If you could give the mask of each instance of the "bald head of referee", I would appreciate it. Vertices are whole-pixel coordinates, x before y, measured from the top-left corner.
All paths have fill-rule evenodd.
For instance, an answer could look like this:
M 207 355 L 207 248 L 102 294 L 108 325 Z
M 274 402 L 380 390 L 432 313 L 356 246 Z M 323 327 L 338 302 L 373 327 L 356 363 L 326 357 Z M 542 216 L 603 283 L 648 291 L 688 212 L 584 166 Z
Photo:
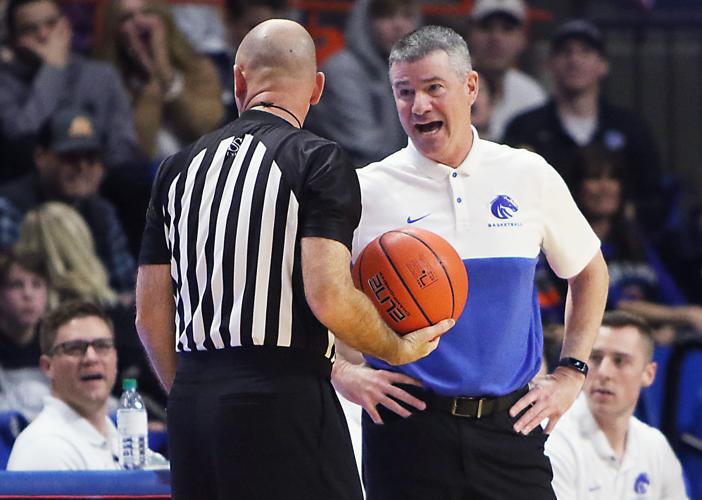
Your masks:
M 245 36 L 237 51 L 234 68 L 234 88 L 236 104 L 240 113 L 253 107 L 262 106 L 268 111 L 277 115 L 296 126 L 301 126 L 311 106 L 320 100 L 324 85 L 324 74 L 317 71 L 315 48 L 314 43 L 309 33 L 299 24 L 293 21 L 280 19 L 272 19 L 259 24 Z M 275 106 L 265 106 L 273 102 Z

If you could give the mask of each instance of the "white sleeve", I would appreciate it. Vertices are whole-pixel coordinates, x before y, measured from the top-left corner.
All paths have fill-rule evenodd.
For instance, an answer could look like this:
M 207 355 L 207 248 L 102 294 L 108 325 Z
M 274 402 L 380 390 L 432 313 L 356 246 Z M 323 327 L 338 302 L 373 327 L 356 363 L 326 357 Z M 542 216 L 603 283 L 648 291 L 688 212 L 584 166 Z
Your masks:
M 660 435 L 660 438 L 663 442 L 660 448 L 659 462 L 661 465 L 664 482 L 662 489 L 661 500 L 688 500 L 685 490 L 682 468 L 679 461 L 664 435 Z
M 89 468 L 79 451 L 67 440 L 59 436 L 41 436 L 36 438 L 28 436 L 24 438 L 20 434 L 13 447 L 7 465 L 7 470 L 22 471 L 76 470 L 85 470 Z
M 552 486 L 558 500 L 573 500 L 577 499 L 578 486 L 578 466 L 577 462 L 576 451 L 568 440 L 565 432 L 558 431 L 558 426 L 547 439 L 545 446 L 545 453 L 550 459 L 553 472 Z
M 542 247 L 550 266 L 559 277 L 566 279 L 576 275 L 589 263 L 600 246 L 600 242 L 589 224 L 577 206 L 568 188 L 563 180 L 553 167 L 544 163 L 543 168 L 543 202 L 544 232 Z

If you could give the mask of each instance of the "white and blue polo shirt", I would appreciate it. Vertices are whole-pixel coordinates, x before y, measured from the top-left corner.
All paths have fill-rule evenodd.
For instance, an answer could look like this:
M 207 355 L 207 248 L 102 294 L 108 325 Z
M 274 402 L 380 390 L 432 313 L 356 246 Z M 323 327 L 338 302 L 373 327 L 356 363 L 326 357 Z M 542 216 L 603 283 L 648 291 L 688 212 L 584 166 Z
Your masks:
M 526 385 L 538 371 L 541 362 L 543 338 L 534 277 L 539 252 L 543 251 L 550 265 L 559 277 L 568 278 L 578 274 L 598 252 L 600 242 L 579 210 L 563 180 L 542 157 L 531 152 L 481 140 L 473 128 L 474 142 L 467 159 L 456 169 L 426 159 L 412 144 L 390 156 L 358 171 L 362 194 L 363 213 L 354 237 L 354 259 L 368 243 L 385 231 L 408 225 L 434 231 L 451 243 L 464 261 L 469 281 L 468 298 L 463 312 L 453 329 L 443 336 L 438 348 L 427 357 L 409 365 L 394 367 L 372 357 L 366 358 L 371 366 L 402 372 L 419 379 L 430 389 L 440 394 L 469 396 L 504 395 Z

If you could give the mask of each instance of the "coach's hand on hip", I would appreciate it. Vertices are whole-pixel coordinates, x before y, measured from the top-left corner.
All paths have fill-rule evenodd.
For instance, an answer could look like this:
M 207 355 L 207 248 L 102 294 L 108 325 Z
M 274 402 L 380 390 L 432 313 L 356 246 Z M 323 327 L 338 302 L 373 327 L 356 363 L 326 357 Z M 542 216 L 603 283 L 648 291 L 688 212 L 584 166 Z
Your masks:
M 545 432 L 549 434 L 560 418 L 570 407 L 576 399 L 581 390 L 585 380 L 585 375 L 578 373 L 571 369 L 564 367 L 557 367 L 553 373 L 535 379 L 529 392 L 513 405 L 509 412 L 512 417 L 519 415 L 524 409 L 531 406 L 519 419 L 514 425 L 514 430 L 525 435 L 529 433 L 545 419 L 549 420 Z

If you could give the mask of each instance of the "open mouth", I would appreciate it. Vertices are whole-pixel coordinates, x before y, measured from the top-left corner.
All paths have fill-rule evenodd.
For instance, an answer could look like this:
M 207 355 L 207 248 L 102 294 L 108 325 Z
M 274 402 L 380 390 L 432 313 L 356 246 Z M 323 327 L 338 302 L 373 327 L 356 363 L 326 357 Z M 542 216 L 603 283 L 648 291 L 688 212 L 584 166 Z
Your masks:
M 438 132 L 443 126 L 443 122 L 439 121 L 433 121 L 428 123 L 418 124 L 414 124 L 417 131 L 423 134 L 429 134 Z
M 597 388 L 599 389 L 593 389 L 592 392 L 593 395 L 612 396 L 614 396 L 614 392 L 607 389 L 601 388 Z
M 88 374 L 80 377 L 81 381 L 88 381 L 103 380 L 104 376 L 101 374 Z

